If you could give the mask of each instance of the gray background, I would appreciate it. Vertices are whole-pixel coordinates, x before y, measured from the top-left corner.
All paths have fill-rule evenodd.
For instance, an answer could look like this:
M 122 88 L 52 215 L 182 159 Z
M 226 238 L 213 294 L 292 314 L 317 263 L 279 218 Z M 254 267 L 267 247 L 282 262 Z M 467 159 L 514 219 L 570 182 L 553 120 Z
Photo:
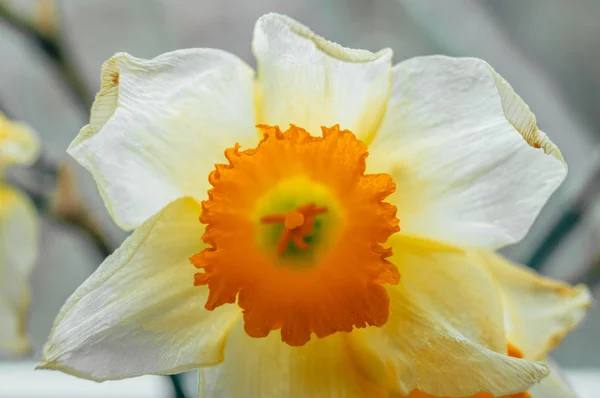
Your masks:
M 529 236 L 520 244 L 504 250 L 509 257 L 523 261 L 584 184 L 597 163 L 600 116 L 600 0 L 503 0 L 406 1 L 388 0 L 252 0 L 161 1 L 157 0 L 56 0 L 61 36 L 67 47 L 70 60 L 82 71 L 87 88 L 94 93 L 99 89 L 101 63 L 118 51 L 126 51 L 138 57 L 150 58 L 167 51 L 187 47 L 214 47 L 232 52 L 254 65 L 249 48 L 254 21 L 261 15 L 271 11 L 285 13 L 306 24 L 318 33 L 345 46 L 375 50 L 391 46 L 397 62 L 409 57 L 430 54 L 479 57 L 486 60 L 511 83 L 536 114 L 540 126 L 561 149 L 570 167 L 568 180 L 547 206 Z M 20 33 L 0 21 L 0 102 L 8 113 L 33 125 L 41 135 L 49 157 L 57 161 L 66 157 L 65 149 L 88 118 L 60 80 L 58 73 L 36 47 Z M 41 255 L 32 278 L 34 300 L 31 313 L 30 331 L 37 346 L 33 357 L 38 358 L 57 311 L 71 293 L 92 271 L 101 259 L 85 236 L 75 229 L 44 218 Z M 599 259 L 600 206 L 598 202 L 542 271 L 546 274 L 562 278 L 571 278 Z M 594 309 L 585 324 L 567 338 L 554 355 L 560 364 L 570 367 L 600 367 L 600 310 Z M 78 182 L 87 203 L 94 211 L 112 244 L 116 245 L 126 236 L 110 222 L 93 181 L 84 170 L 77 166 Z M 23 17 L 34 17 L 38 1 L 9 1 Z

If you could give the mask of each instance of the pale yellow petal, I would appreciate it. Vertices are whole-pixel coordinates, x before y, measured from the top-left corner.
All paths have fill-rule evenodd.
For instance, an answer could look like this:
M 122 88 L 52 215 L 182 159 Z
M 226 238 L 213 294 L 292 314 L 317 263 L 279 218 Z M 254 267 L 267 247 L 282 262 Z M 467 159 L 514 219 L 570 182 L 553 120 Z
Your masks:
M 398 215 L 404 232 L 463 245 L 495 248 L 519 241 L 526 234 L 543 205 L 565 177 L 567 170 L 559 150 L 536 126 L 535 117 L 528 107 L 504 80 L 484 60 L 434 56 L 414 58 L 393 67 L 393 87 L 386 115 L 378 134 L 370 146 L 368 165 L 371 172 L 389 172 L 398 186 L 396 192 L 390 199 L 398 208 Z
M 30 302 L 30 298 L 28 290 L 24 286 L 22 297 L 22 308 L 14 308 L 13 303 L 8 303 L 4 297 L 0 295 L 0 357 L 7 357 L 18 356 L 26 354 L 30 351 L 31 345 L 27 335 L 26 322 L 27 309 Z
M 521 393 L 506 395 L 498 398 L 578 398 L 577 395 L 569 385 L 558 367 L 550 360 L 545 360 L 551 367 L 551 373 L 527 391 L 528 395 Z M 407 398 L 440 398 L 438 397 L 415 390 Z M 469 397 L 460 397 L 463 398 L 494 398 L 486 392 Z M 392 394 L 387 398 L 400 398 L 405 396 Z
M 367 141 L 374 135 L 381 122 L 386 107 L 391 85 L 390 79 L 392 51 L 388 48 L 375 53 L 364 50 L 348 49 L 317 36 L 305 26 L 283 15 L 268 14 L 258 20 L 254 30 L 253 51 L 257 59 L 258 73 L 257 119 L 261 123 L 281 126 L 284 130 L 291 123 L 304 128 L 314 135 L 320 135 L 322 126 L 340 125 L 344 129 L 350 129 L 360 138 Z
M 39 141 L 36 133 L 28 126 L 19 122 L 10 120 L 0 111 L 0 167 L 8 166 L 17 164 L 24 165 L 32 164 L 37 158 L 40 150 Z
M 401 276 L 400 285 L 388 287 L 390 298 L 390 316 L 387 324 L 380 328 L 370 328 L 353 331 L 349 337 L 363 371 L 379 385 L 393 393 L 407 395 L 415 389 L 437 396 L 470 396 L 478 392 L 486 391 L 499 396 L 525 390 L 548 373 L 546 365 L 507 356 L 507 341 L 504 331 L 501 301 L 493 279 L 484 266 L 471 256 L 455 252 L 439 250 L 439 245 L 432 242 L 432 250 L 426 252 L 423 241 L 414 247 L 407 239 L 400 243 L 392 239 L 394 254 L 391 260 L 398 268 Z
M 527 268 L 510 262 L 498 254 L 481 250 L 479 254 L 487 267 L 497 282 L 504 305 L 506 327 L 509 341 L 523 352 L 525 358 L 536 360 L 543 358 L 546 354 L 558 344 L 567 333 L 577 326 L 584 316 L 591 303 L 591 296 L 586 286 L 582 285 L 573 286 L 557 281 L 546 278 Z
M 530 389 L 529 392 L 532 398 L 578 398 L 578 395 L 574 391 L 567 381 L 560 368 L 552 360 L 548 359 L 546 360 L 551 368 L 551 373 L 539 383 Z
M 27 336 L 26 322 L 27 318 L 27 312 L 30 302 L 29 276 L 36 260 L 38 245 L 38 224 L 36 211 L 30 200 L 22 193 L 13 188 L 0 184 L 0 349 L 16 354 L 24 354 L 29 350 L 30 346 Z
M 225 163 L 224 150 L 238 142 L 245 147 L 256 146 L 258 135 L 254 126 L 254 71 L 240 59 L 223 51 L 208 49 L 191 49 L 167 53 L 150 60 L 136 58 L 124 53 L 117 54 L 105 63 L 102 70 L 102 86 L 93 106 L 89 124 L 83 128 L 68 150 L 69 154 L 90 171 L 97 183 L 106 205 L 117 224 L 126 230 L 134 228 L 162 209 L 166 205 L 179 197 L 188 196 L 203 200 L 209 187 L 208 175 L 214 168 L 214 163 Z
M 187 259 L 204 248 L 201 242 L 203 227 L 198 220 L 200 206 L 190 198 L 178 200 L 150 219 L 134 232 L 69 299 L 58 315 L 53 330 L 45 347 L 39 368 L 55 369 L 81 377 L 94 380 L 118 379 L 146 374 L 160 374 L 180 372 L 202 365 L 220 363 L 224 341 L 234 322 L 242 316 L 237 306 L 224 306 L 210 312 L 204 308 L 208 293 L 207 286 L 197 287 L 193 285 L 195 269 Z
M 216 367 L 200 368 L 199 397 L 206 398 L 307 398 L 385 398 L 383 391 L 377 389 L 358 373 L 346 344 L 346 334 L 339 333 L 322 339 L 313 339 L 302 347 L 292 347 L 282 342 L 279 333 L 273 332 L 265 338 L 253 338 L 248 336 L 243 329 L 243 323 L 239 322 L 227 340 L 224 362 Z

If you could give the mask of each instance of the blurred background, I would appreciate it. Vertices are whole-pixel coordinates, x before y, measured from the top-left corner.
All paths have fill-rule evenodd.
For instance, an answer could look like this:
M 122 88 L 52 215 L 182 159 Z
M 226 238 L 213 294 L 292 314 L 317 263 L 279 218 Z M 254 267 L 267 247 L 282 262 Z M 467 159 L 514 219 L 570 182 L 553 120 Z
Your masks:
M 505 254 L 548 275 L 570 281 L 591 283 L 594 296 L 600 295 L 600 154 L 600 1 L 596 0 L 457 0 L 453 1 L 421 0 L 217 0 L 0 0 L 0 110 L 33 126 L 43 138 L 43 157 L 31 169 L 11 169 L 8 178 L 31 193 L 39 204 L 42 217 L 41 255 L 31 278 L 33 298 L 28 329 L 36 346 L 28 362 L 0 368 L 0 397 L 3 379 L 18 377 L 10 370 L 29 365 L 38 358 L 58 310 L 71 293 L 126 236 L 111 221 L 89 174 L 66 158 L 65 149 L 88 119 L 90 104 L 100 85 L 101 64 L 117 51 L 124 51 L 147 59 L 171 50 L 190 47 L 224 48 L 255 66 L 249 47 L 254 23 L 260 15 L 273 11 L 288 14 L 327 38 L 348 47 L 364 48 L 375 51 L 387 46 L 393 48 L 396 63 L 410 57 L 431 54 L 478 57 L 487 60 L 519 93 L 536 114 L 539 126 L 559 146 L 569 166 L 569 178 L 542 213 L 530 235 L 521 243 L 505 250 Z M 600 309 L 596 307 L 582 326 L 567 337 L 552 357 L 567 369 L 600 369 Z M 74 185 L 64 181 L 61 189 L 77 188 L 97 227 L 90 234 L 48 205 L 59 181 L 73 177 Z M 57 166 L 65 160 L 73 166 L 73 175 L 58 177 Z M 146 394 L 137 388 L 139 396 L 164 396 L 149 388 Z

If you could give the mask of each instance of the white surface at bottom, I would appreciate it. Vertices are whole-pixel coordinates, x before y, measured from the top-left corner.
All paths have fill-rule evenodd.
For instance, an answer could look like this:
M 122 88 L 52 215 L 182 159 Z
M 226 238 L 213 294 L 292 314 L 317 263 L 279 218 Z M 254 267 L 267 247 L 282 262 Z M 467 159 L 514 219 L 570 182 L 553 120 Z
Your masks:
M 170 398 L 172 394 L 169 383 L 165 378 L 158 376 L 144 376 L 136 378 L 98 383 L 70 376 L 56 371 L 34 370 L 36 363 L 0 363 L 0 398 Z
M 166 378 L 158 376 L 146 376 L 130 379 L 97 383 L 77 378 L 55 371 L 33 371 L 35 363 L 0 363 L 0 398 L 168 398 L 172 396 L 170 385 Z M 565 370 L 566 374 L 580 398 L 600 398 L 600 370 L 591 370 Z
M 588 369 L 590 370 L 565 371 L 566 375 L 569 381 L 578 394 L 579 398 L 600 398 L 600 369 Z

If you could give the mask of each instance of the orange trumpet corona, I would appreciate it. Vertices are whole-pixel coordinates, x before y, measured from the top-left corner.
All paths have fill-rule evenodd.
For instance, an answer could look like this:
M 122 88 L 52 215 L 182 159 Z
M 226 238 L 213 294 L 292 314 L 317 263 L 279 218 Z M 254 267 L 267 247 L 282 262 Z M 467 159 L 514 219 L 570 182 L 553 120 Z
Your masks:
M 383 247 L 389 236 L 399 230 L 396 208 L 383 200 L 395 190 L 395 184 L 388 174 L 365 174 L 367 147 L 350 132 L 337 127 L 323 128 L 323 137 L 316 137 L 293 125 L 284 133 L 277 127 L 259 126 L 264 136 L 257 148 L 240 151 L 238 144 L 224 153 L 230 164 L 219 164 L 208 178 L 213 187 L 209 192 L 209 199 L 203 202 L 200 220 L 207 225 L 202 240 L 210 246 L 189 259 L 201 271 L 195 274 L 194 285 L 209 285 L 209 295 L 205 307 L 210 310 L 227 303 L 237 303 L 242 308 L 246 333 L 253 337 L 263 337 L 280 328 L 283 341 L 294 346 L 302 345 L 309 341 L 312 334 L 321 337 L 366 326 L 381 326 L 387 322 L 389 311 L 389 297 L 383 285 L 399 283 L 398 269 L 386 260 L 391 254 L 391 249 Z

